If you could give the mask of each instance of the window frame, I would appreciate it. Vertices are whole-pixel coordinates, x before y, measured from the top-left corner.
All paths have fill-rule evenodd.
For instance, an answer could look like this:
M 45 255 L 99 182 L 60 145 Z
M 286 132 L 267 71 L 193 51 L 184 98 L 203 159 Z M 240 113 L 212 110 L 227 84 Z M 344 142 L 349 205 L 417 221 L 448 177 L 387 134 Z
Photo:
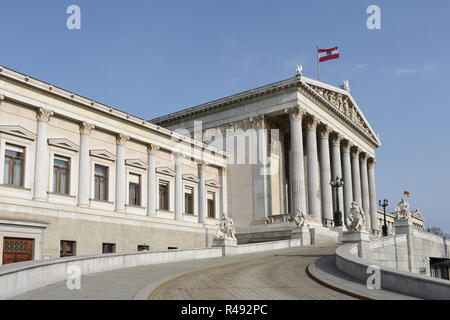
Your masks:
M 111 170 L 110 172 L 110 167 L 101 163 L 94 162 L 93 165 L 93 200 L 95 201 L 99 201 L 108 202 L 109 200 L 109 193 L 110 195 L 109 188 L 110 176 Z M 105 188 L 104 192 L 105 196 L 105 199 L 100 199 L 97 195 L 97 177 L 104 178 L 105 180 Z M 96 174 L 96 166 L 100 166 L 105 168 L 106 170 L 106 174 L 105 176 L 101 176 Z
M 184 184 L 183 187 L 183 199 L 184 203 L 183 208 L 184 211 L 183 214 L 191 216 L 194 216 L 196 207 L 195 204 L 195 196 L 196 194 L 194 186 L 188 184 Z M 190 198 L 191 196 L 191 212 L 187 212 L 186 207 L 187 206 L 186 199 L 186 195 L 190 194 L 186 192 L 186 189 L 191 189 Z
M 210 190 L 206 190 L 206 200 L 207 214 L 207 218 L 214 219 L 218 218 L 217 217 L 217 192 L 215 191 Z M 213 209 L 213 216 L 210 215 L 210 202 L 212 201 L 213 205 L 212 207 Z M 212 200 L 207 196 L 210 194 L 214 195 Z
M 70 195 L 71 193 L 71 187 L 72 159 L 71 157 L 62 155 L 55 153 L 54 153 L 52 158 L 53 162 L 52 179 L 52 191 L 54 194 L 65 195 Z M 59 187 L 58 191 L 58 184 L 60 188 L 61 185 L 61 181 L 60 183 L 61 175 L 59 174 L 57 175 L 56 180 L 56 187 L 54 182 L 55 180 L 55 160 L 58 158 L 62 158 L 66 159 L 68 163 L 67 170 L 67 175 L 66 188 L 67 192 L 63 193 Z M 65 170 L 65 168 L 63 168 L 57 167 L 63 170 Z M 59 185 L 58 182 L 58 176 L 59 178 Z
M 77 254 L 77 241 L 69 240 L 60 240 L 60 257 L 69 257 L 76 256 Z M 73 245 L 73 254 L 68 253 L 64 253 L 62 249 L 63 249 L 63 243 L 69 243 Z
M 116 253 L 116 243 L 102 243 L 102 254 L 112 254 Z M 105 252 L 105 246 L 107 249 L 110 245 L 111 251 L 112 252 Z
M 9 186 L 15 187 L 24 188 L 25 184 L 25 179 L 26 151 L 26 147 L 6 141 L 4 146 L 3 173 L 3 184 Z M 20 160 L 21 164 L 20 169 L 20 185 L 13 184 L 15 175 L 14 164 L 16 160 Z M 22 149 L 22 157 L 20 158 L 7 155 L 8 145 L 14 148 L 18 148 Z M 11 183 L 6 183 L 6 178 L 5 174 L 6 168 L 6 160 L 10 158 L 9 173 L 9 179 Z
M 158 179 L 158 210 L 165 211 L 170 211 L 171 189 L 171 181 L 168 179 Z M 163 183 L 166 187 L 167 194 L 166 201 L 166 208 L 162 208 L 161 199 L 161 186 Z
M 137 173 L 133 172 L 129 172 L 128 175 L 128 205 L 137 207 L 141 207 L 143 202 L 142 191 L 143 190 L 142 185 L 142 181 L 143 179 L 142 174 Z M 137 203 L 132 203 L 131 200 L 131 186 L 133 185 L 137 186 L 137 191 L 138 189 L 137 196 Z M 130 177 L 133 175 L 138 177 L 139 181 L 139 183 L 131 182 L 130 179 L 131 181 Z

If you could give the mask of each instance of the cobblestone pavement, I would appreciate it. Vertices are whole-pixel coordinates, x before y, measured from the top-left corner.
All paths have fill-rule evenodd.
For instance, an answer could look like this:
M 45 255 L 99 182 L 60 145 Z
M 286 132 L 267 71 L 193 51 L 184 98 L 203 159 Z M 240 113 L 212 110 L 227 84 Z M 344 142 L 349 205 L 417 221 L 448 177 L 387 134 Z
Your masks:
M 350 297 L 322 286 L 307 276 L 305 269 L 308 264 L 325 255 L 334 254 L 335 247 L 322 248 L 318 247 L 303 247 L 229 257 L 205 259 L 129 268 L 116 270 L 83 276 L 80 290 L 68 290 L 65 282 L 61 282 L 25 293 L 14 299 L 55 300 L 83 300 L 100 299 L 104 300 L 133 299 L 140 292 L 162 285 L 162 290 L 158 290 L 151 298 L 168 299 L 346 299 Z M 182 275 L 178 280 L 169 282 L 164 281 Z
M 283 300 L 291 300 L 298 299 L 307 300 L 312 299 L 341 300 L 354 298 L 321 285 L 309 277 L 306 272 L 306 267 L 321 257 L 333 254 L 336 248 L 305 247 L 287 250 L 282 253 L 274 254 L 255 260 L 248 261 L 197 271 L 164 283 L 151 294 L 149 298 L 163 300 L 167 299 L 218 300 L 224 299 L 231 300 L 235 299 L 242 300 L 250 299 Z

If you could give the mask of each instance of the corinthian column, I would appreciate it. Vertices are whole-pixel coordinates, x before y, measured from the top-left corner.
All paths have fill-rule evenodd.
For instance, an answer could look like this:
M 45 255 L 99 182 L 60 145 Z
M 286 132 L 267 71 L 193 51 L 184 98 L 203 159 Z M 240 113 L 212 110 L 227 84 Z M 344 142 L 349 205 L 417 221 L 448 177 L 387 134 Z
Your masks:
M 307 138 L 306 142 L 307 164 L 308 190 L 308 194 L 309 214 L 315 218 L 317 222 L 322 222 L 322 219 L 320 207 L 320 187 L 318 165 L 318 161 L 317 140 L 316 131 L 318 123 L 317 119 L 313 117 L 309 117 L 306 122 L 306 130 Z
M 153 144 L 147 145 L 148 161 L 147 184 L 147 215 L 156 215 L 156 201 L 157 191 L 156 170 L 156 153 L 158 149 L 159 151 L 159 146 Z
M 78 206 L 83 207 L 89 207 L 90 183 L 90 159 L 89 155 L 90 143 L 90 135 L 95 126 L 85 122 L 80 123 L 80 144 L 78 182 Z
M 353 185 L 352 180 L 351 163 L 351 159 L 350 152 L 352 145 L 348 140 L 343 141 L 342 156 L 342 169 L 344 184 L 343 189 L 344 187 L 344 224 L 346 224 L 348 211 L 350 210 L 353 199 Z
M 47 140 L 48 122 L 53 113 L 52 111 L 46 109 L 40 108 L 37 112 L 36 116 L 37 118 L 37 132 L 36 145 L 35 158 L 34 181 L 34 195 L 33 200 L 46 201 L 47 197 L 48 185 L 48 170 L 49 166 L 48 151 Z
M 129 138 L 129 137 L 123 134 L 119 134 L 116 139 L 117 147 L 116 177 L 115 194 L 115 210 L 118 212 L 125 212 L 126 187 L 126 180 L 125 157 L 125 145 Z
M 344 187 L 346 182 L 344 179 L 342 172 L 341 157 L 341 151 L 340 146 L 342 137 L 339 133 L 335 133 L 331 135 L 332 153 L 332 160 L 331 164 L 332 174 L 332 179 L 336 179 L 336 177 L 342 178 L 344 181 Z M 339 201 L 338 201 L 340 208 L 334 208 L 342 212 L 345 211 L 344 206 L 343 192 L 342 188 L 338 188 L 338 193 Z M 345 225 L 344 220 L 345 222 L 345 213 L 343 213 L 343 225 Z
M 327 226 L 331 226 L 333 219 L 333 207 L 332 198 L 331 177 L 330 155 L 329 140 L 329 134 L 331 133 L 331 129 L 326 127 L 327 126 L 322 126 L 319 131 L 320 133 L 320 159 L 321 183 L 322 215 L 326 222 Z
M 360 166 L 361 182 L 362 204 L 363 209 L 366 217 L 366 224 L 370 231 L 371 227 L 370 206 L 369 187 L 368 180 L 367 159 L 367 155 L 366 153 L 362 153 L 360 159 Z
M 182 219 L 183 215 L 183 196 L 182 175 L 182 166 L 183 154 L 179 153 L 175 155 L 175 219 L 180 220 Z
M 198 164 L 199 175 L 198 173 L 199 178 L 198 195 L 198 222 L 200 223 L 204 223 L 206 215 L 206 188 L 205 184 L 206 180 L 205 173 L 206 162 L 202 162 Z
M 220 177 L 221 181 L 220 182 L 220 188 L 221 204 L 220 202 L 221 210 L 221 218 L 222 220 L 222 216 L 228 217 L 227 206 L 227 169 L 228 168 L 224 167 L 220 169 Z
M 360 154 L 361 151 L 357 147 L 353 147 L 353 149 L 351 153 L 352 157 L 352 162 L 353 194 L 353 200 L 357 202 L 359 206 L 362 206 L 361 184 L 360 166 L 360 162 L 359 158 Z
M 291 140 L 290 161 L 289 160 L 290 168 L 290 175 L 289 179 L 290 185 L 291 207 L 291 212 L 294 213 L 298 210 L 306 210 L 306 199 L 305 186 L 304 165 L 303 139 L 302 124 L 302 119 L 305 114 L 304 110 L 298 107 L 286 110 L 289 114 L 290 118 Z
M 373 157 L 368 160 L 368 172 L 369 188 L 370 206 L 370 210 L 371 224 L 372 230 L 375 230 L 378 234 L 379 230 L 379 224 L 377 214 L 377 197 L 376 192 L 375 171 L 375 167 L 376 161 Z

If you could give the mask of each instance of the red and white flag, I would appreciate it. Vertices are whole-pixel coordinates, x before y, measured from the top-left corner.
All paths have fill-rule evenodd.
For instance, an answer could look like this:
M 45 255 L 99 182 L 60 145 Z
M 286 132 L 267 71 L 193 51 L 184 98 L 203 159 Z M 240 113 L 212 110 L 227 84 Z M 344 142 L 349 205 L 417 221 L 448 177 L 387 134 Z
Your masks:
M 338 59 L 340 57 L 338 47 L 333 47 L 335 48 L 327 49 L 317 49 L 318 59 L 319 62 L 322 62 L 334 59 Z
M 409 191 L 405 191 L 403 192 L 404 196 L 409 197 L 410 197 L 410 192 Z

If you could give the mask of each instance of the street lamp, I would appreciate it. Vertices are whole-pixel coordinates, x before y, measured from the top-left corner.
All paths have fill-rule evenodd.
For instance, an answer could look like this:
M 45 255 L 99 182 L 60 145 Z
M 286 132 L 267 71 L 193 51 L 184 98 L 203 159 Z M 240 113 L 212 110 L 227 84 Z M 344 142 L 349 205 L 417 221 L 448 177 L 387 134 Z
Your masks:
M 332 179 L 330 183 L 333 188 L 335 191 L 336 207 L 335 205 L 334 220 L 335 226 L 339 227 L 343 225 L 342 218 L 342 214 L 340 210 L 339 195 L 339 188 L 343 187 L 344 183 L 343 179 L 338 177 L 335 177 L 337 178 L 333 180 Z
M 383 202 L 380 199 L 379 202 L 379 206 L 383 208 L 384 214 L 384 225 L 382 227 L 382 235 L 384 236 L 388 236 L 388 230 L 386 218 L 386 208 L 388 207 L 389 203 L 387 199 L 384 199 Z

